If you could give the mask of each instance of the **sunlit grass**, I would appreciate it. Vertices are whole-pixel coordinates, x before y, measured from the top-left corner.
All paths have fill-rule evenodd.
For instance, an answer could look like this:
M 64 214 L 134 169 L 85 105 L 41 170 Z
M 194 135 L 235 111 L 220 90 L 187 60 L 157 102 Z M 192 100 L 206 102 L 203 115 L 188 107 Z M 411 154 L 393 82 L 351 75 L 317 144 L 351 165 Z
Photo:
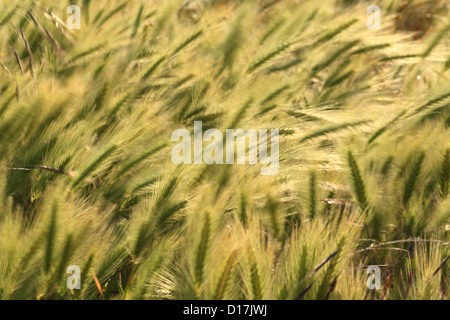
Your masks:
M 381 29 L 367 29 L 366 1 L 205 1 L 183 6 L 184 1 L 2 1 L 0 15 L 0 299 L 448 299 L 450 207 L 449 187 L 450 171 L 450 46 L 448 10 L 443 0 L 414 1 L 405 7 L 401 1 L 379 1 L 382 15 Z M 171 161 L 171 132 L 182 127 L 192 131 L 194 121 L 202 121 L 204 128 L 280 129 L 280 167 L 277 175 L 260 176 L 260 165 L 174 165 Z M 372 292 L 366 286 L 366 266 L 381 265 L 383 289 Z M 65 25 L 67 5 L 78 4 L 82 9 L 81 30 L 69 30 Z M 67 290 L 68 265 L 78 265 L 81 270 L 82 290 Z

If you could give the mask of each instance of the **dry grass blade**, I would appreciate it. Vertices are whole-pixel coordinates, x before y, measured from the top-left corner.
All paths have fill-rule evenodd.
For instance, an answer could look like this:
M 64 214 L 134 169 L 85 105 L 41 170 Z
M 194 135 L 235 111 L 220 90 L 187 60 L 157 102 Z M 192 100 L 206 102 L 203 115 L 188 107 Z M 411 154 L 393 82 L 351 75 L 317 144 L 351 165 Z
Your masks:
M 17 63 L 22 74 L 24 74 L 24 70 L 19 56 L 15 48 L 11 47 L 11 51 L 14 55 Z
M 443 268 L 450 259 L 450 256 L 447 256 L 439 266 L 433 273 L 431 279 L 430 277 L 430 282 L 432 278 Z
M 33 60 L 33 54 L 31 50 L 30 46 L 21 28 L 18 29 L 24 42 L 29 55 L 29 66 L 31 74 L 34 78 L 35 72 Z
M 105 299 L 104 296 L 104 294 L 103 289 L 99 280 L 95 274 L 96 273 L 92 273 L 93 278 L 95 282 L 98 292 L 100 295 L 103 301 Z
M 326 295 L 324 299 L 325 300 L 329 300 L 336 287 L 338 278 L 340 276 L 336 276 L 330 286 L 329 290 Z
M 386 300 L 388 296 L 389 289 L 391 284 L 392 273 L 391 270 L 389 270 L 385 280 L 381 295 L 380 300 Z

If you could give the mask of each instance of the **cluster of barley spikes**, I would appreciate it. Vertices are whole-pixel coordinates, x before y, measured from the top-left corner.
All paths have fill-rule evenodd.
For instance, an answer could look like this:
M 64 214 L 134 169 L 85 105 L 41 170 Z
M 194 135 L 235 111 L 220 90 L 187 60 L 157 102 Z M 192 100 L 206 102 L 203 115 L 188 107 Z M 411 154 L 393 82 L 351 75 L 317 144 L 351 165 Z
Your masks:
M 0 11 L 0 299 L 448 299 L 450 292 L 449 278 L 450 204 L 450 24 L 448 3 L 439 0 L 415 1 L 385 0 L 376 2 L 381 9 L 381 29 L 367 29 L 367 1 L 333 0 L 200 1 L 130 0 L 99 1 L 1 0 Z M 175 165 L 170 161 L 172 131 L 181 128 L 193 129 L 193 121 L 203 121 L 203 129 L 280 129 L 280 167 L 277 175 L 260 176 L 261 165 Z M 66 26 L 68 5 L 81 7 L 81 30 L 71 30 Z M 381 290 L 367 289 L 367 268 L 374 264 L 381 268 Z M 81 269 L 81 290 L 67 288 L 67 267 L 75 265 Z

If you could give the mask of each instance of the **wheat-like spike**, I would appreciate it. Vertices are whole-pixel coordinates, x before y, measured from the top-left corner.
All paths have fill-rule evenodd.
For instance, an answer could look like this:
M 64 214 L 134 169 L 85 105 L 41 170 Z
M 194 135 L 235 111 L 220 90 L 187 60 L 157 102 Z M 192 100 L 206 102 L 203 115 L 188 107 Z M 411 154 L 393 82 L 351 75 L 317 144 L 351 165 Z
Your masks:
M 374 141 L 389 128 L 391 127 L 400 120 L 407 111 L 406 109 L 404 110 L 403 110 L 390 121 L 387 124 L 380 128 L 372 134 L 373 135 L 369 138 L 368 143 L 370 144 Z
M 200 299 L 201 291 L 201 287 L 203 280 L 205 264 L 210 240 L 211 226 L 211 220 L 209 211 L 205 211 L 205 218 L 200 238 L 196 253 L 195 266 L 195 281 L 196 297 Z
M 236 60 L 237 54 L 239 50 L 243 43 L 243 37 L 242 26 L 241 22 L 242 18 L 240 15 L 236 20 L 229 33 L 223 45 L 224 49 L 223 60 L 223 67 L 227 68 L 231 71 Z
M 336 255 L 331 258 L 326 271 L 319 286 L 316 298 L 318 300 L 327 299 L 328 294 L 333 291 L 333 283 L 337 278 L 337 277 L 333 280 L 332 280 L 335 274 L 337 262 L 339 261 L 340 255 L 345 242 L 344 238 L 340 240 L 337 246 L 338 248 Z
M 444 72 L 448 70 L 449 68 L 450 70 L 450 56 L 449 56 L 444 64 L 443 71 Z
M 449 98 L 450 98 L 450 91 L 428 101 L 414 110 L 412 114 L 410 116 L 414 115 L 426 109 L 431 106 L 439 103 Z
M 189 37 L 178 46 L 175 49 L 171 55 L 172 56 L 176 55 L 178 53 L 186 47 L 193 42 L 203 34 L 203 30 L 200 30 L 196 32 Z
M 356 55 L 366 53 L 372 51 L 386 48 L 391 46 L 391 44 L 387 43 L 382 43 L 384 44 L 379 44 L 375 45 L 367 46 L 360 48 L 350 53 L 350 55 Z
M 260 278 L 259 269 L 257 264 L 254 258 L 253 259 L 253 263 L 252 261 L 250 270 L 251 276 L 251 281 L 253 293 L 253 300 L 262 300 L 263 297 L 262 292 L 261 280 Z
M 166 208 L 162 210 L 162 211 L 158 218 L 158 226 L 163 227 L 164 227 L 168 220 L 175 214 L 181 210 L 185 208 L 188 203 L 187 201 L 181 201 L 171 206 Z
M 413 166 L 409 175 L 405 181 L 404 186 L 404 191 L 402 201 L 403 205 L 407 204 L 412 196 L 416 186 L 419 175 L 420 174 L 423 161 L 425 159 L 425 155 L 422 151 L 418 157 Z
M 215 291 L 214 298 L 214 300 L 222 300 L 225 293 L 231 272 L 236 259 L 238 254 L 238 250 L 237 249 L 232 252 L 227 260 L 225 267 L 222 273 L 217 287 Z
M 349 71 L 335 78 L 329 79 L 325 82 L 324 87 L 333 87 L 339 85 L 346 80 L 351 77 L 354 73 L 353 71 Z
M 247 217 L 247 205 L 248 207 L 247 197 L 245 193 L 243 192 L 241 192 L 240 197 L 240 204 L 239 217 L 241 222 L 244 227 L 246 227 L 248 218 Z
M 287 42 L 278 46 L 272 51 L 268 53 L 251 64 L 250 65 L 247 71 L 247 73 L 251 73 L 266 63 L 292 46 L 292 43 L 288 42 Z
M 16 92 L 12 92 L 11 94 L 5 101 L 1 106 L 0 109 L 0 118 L 4 112 L 7 111 L 8 107 L 14 99 L 16 96 Z
M 125 9 L 128 3 L 128 1 L 124 1 L 124 2 L 118 5 L 113 9 L 98 23 L 98 27 L 100 27 L 115 15 L 117 14 L 124 9 Z
M 166 146 L 166 143 L 162 143 L 152 148 L 148 151 L 142 154 L 136 158 L 125 164 L 123 168 L 117 173 L 117 177 L 119 177 L 127 173 L 132 169 L 150 156 L 156 153 L 162 149 Z
M 371 122 L 373 121 L 370 120 L 364 120 L 360 121 L 346 123 L 338 124 L 326 128 L 320 129 L 307 135 L 302 138 L 301 138 L 299 142 L 302 143 L 308 140 L 322 136 L 327 134 L 336 132 L 345 129 L 370 123 Z
M 263 105 L 264 105 L 272 101 L 279 96 L 285 91 L 291 87 L 289 86 L 291 85 L 287 84 L 270 93 L 261 103 Z
M 342 250 L 340 249 L 337 250 L 330 255 L 315 268 L 310 272 L 302 279 L 301 278 L 301 283 L 304 283 L 310 279 L 325 265 L 330 261 L 332 261 L 335 256 Z M 312 287 L 312 285 L 315 283 L 315 279 L 311 284 L 299 293 L 295 300 L 301 300 Z
M 355 195 L 356 193 L 357 200 L 362 209 L 365 209 L 368 203 L 367 201 L 366 190 L 364 182 L 356 161 L 351 151 L 348 151 L 347 156 L 348 163 L 350 168 L 353 184 L 353 188 Z
M 140 4 L 142 5 L 139 8 L 138 13 L 135 20 L 133 30 L 131 34 L 131 39 L 133 39 L 137 33 L 139 29 L 140 24 L 141 24 L 143 12 L 144 10 L 144 4 Z
M 296 57 L 285 63 L 280 65 L 276 65 L 270 68 L 268 71 L 269 75 L 271 73 L 285 71 L 305 61 L 305 58 L 302 56 L 298 56 L 300 57 Z
M 329 41 L 348 28 L 357 22 L 359 21 L 357 19 L 353 19 L 341 25 L 335 29 L 329 32 L 328 32 L 317 40 L 313 45 L 314 46 L 318 46 L 316 45 L 322 44 Z
M 240 121 L 242 121 L 244 115 L 248 110 L 252 104 L 254 99 L 251 97 L 246 101 L 238 111 L 231 122 L 227 127 L 228 128 L 232 129 L 236 129 Z
M 105 44 L 99 44 L 78 54 L 77 54 L 72 57 L 67 64 L 73 64 L 79 60 L 92 54 L 97 52 L 105 47 Z
M 442 163 L 441 176 L 441 193 L 443 200 L 447 197 L 449 190 L 450 170 L 450 149 L 446 149 L 445 155 Z
M 55 201 L 52 206 L 51 210 L 51 214 L 49 223 L 47 227 L 45 242 L 44 265 L 43 264 L 45 273 L 48 273 L 50 270 L 52 262 L 56 236 L 57 223 L 58 205 L 56 201 Z
M 379 60 L 382 62 L 392 61 L 395 60 L 399 60 L 411 58 L 415 58 L 420 56 L 420 54 L 407 54 L 403 55 L 397 55 L 385 57 Z
M 103 162 L 119 148 L 115 145 L 114 145 L 110 147 L 104 152 L 93 162 L 81 173 L 77 179 L 73 182 L 72 187 L 73 188 L 77 187 L 86 177 L 90 174 Z
M 89 277 L 87 276 L 89 275 L 91 270 L 90 270 L 94 261 L 94 254 L 90 254 L 88 258 L 81 269 L 81 273 L 80 277 L 81 283 L 81 287 L 83 291 L 84 294 L 85 290 L 86 292 L 85 285 L 88 281 Z
M 267 209 L 269 214 L 270 220 L 270 224 L 273 234 L 275 238 L 281 240 L 282 234 L 281 236 L 282 230 L 282 226 L 281 228 L 278 213 L 278 206 L 276 200 L 274 200 L 269 194 L 267 201 Z
M 265 42 L 282 26 L 285 21 L 283 18 L 280 18 L 265 32 L 260 41 L 260 45 L 264 44 L 264 42 Z
M 438 45 L 440 41 L 444 36 L 448 34 L 448 32 L 450 29 L 450 24 L 448 24 L 448 25 L 441 29 L 436 35 L 433 39 L 430 44 L 425 50 L 422 55 L 425 58 L 429 55 L 434 48 Z
M 66 239 L 64 244 L 62 248 L 62 251 L 60 255 L 60 260 L 58 265 L 55 270 L 55 280 L 58 285 L 60 283 L 62 278 L 65 273 L 65 267 L 67 266 L 68 262 L 71 257 L 73 253 L 73 245 L 74 247 L 73 235 L 69 233 L 66 237 Z
M 153 64 L 144 74 L 141 78 L 141 80 L 145 80 L 149 78 L 156 70 L 167 58 L 166 56 L 163 56 L 153 63 Z
M 313 219 L 315 217 L 316 211 L 316 200 L 317 202 L 316 195 L 316 176 L 315 172 L 310 172 L 309 195 L 309 214 L 311 219 Z
M 169 198 L 174 192 L 176 188 L 177 184 L 179 180 L 178 176 L 175 173 L 169 180 L 164 183 L 160 191 L 157 195 L 155 201 L 154 208 L 158 209 L 162 208 Z
M 344 53 L 346 52 L 355 46 L 359 43 L 359 40 L 355 40 L 348 43 L 347 43 L 332 53 L 323 61 L 315 65 L 312 69 L 312 74 L 315 74 L 331 65 L 334 62 Z

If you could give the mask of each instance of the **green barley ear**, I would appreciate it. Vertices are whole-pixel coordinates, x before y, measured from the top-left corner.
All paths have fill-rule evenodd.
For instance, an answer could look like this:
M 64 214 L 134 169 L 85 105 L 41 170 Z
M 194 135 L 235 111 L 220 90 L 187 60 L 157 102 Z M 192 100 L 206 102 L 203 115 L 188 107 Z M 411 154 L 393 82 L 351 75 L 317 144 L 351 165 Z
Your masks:
M 177 46 L 171 55 L 172 56 L 176 55 L 178 53 L 201 36 L 202 36 L 203 32 L 203 30 L 198 30 L 200 31 L 195 32 L 179 45 Z
M 169 223 L 170 219 L 171 218 L 178 212 L 185 208 L 188 203 L 185 199 L 182 201 L 178 202 L 173 205 L 169 207 L 165 207 L 161 212 L 158 218 L 158 227 L 161 228 L 166 228 Z
M 243 16 L 242 13 L 236 20 L 229 33 L 223 45 L 224 50 L 223 59 L 223 68 L 227 68 L 228 70 L 232 69 L 235 62 L 238 51 L 241 47 L 243 43 L 243 28 L 242 24 Z
M 74 245 L 73 236 L 72 234 L 68 234 L 67 236 L 60 255 L 60 261 L 55 271 L 55 280 L 58 285 L 61 281 L 65 273 L 65 269 L 68 264 L 68 262 L 71 257 L 73 253 Z
M 335 257 L 339 254 L 342 248 L 340 246 L 338 250 L 334 252 L 329 256 L 315 268 L 311 271 L 302 279 L 301 278 L 300 284 L 305 284 L 305 282 L 309 280 L 323 267 L 329 262 L 331 261 L 333 262 Z M 296 300 L 302 300 L 303 298 L 308 292 L 312 287 L 316 280 L 312 280 L 314 281 L 311 281 L 310 285 L 308 286 L 299 293 L 295 299 Z M 332 271 L 334 270 L 334 267 L 332 267 Z M 326 279 L 326 275 L 324 279 L 325 281 Z M 343 242 L 341 241 L 340 245 Z M 330 272 L 331 275 L 333 273 L 331 272 Z M 327 269 L 330 270 L 330 268 Z
M 250 268 L 251 282 L 253 294 L 253 300 L 262 300 L 263 297 L 262 290 L 263 292 L 261 280 L 259 272 L 259 269 L 253 252 L 251 252 L 251 262 L 250 260 L 251 266 Z
M 100 27 L 114 16 L 126 8 L 128 1 L 124 1 L 124 2 L 118 5 L 113 9 L 99 22 L 97 27 L 99 28 Z
M 155 146 L 150 148 L 148 151 L 143 153 L 134 159 L 131 160 L 123 166 L 123 168 L 117 173 L 117 177 L 119 177 L 127 173 L 146 159 L 152 155 L 156 153 L 162 149 L 166 146 L 165 142 L 161 143 L 160 143 Z
M 157 69 L 167 58 L 165 55 L 163 55 L 151 65 L 143 75 L 141 78 L 141 80 L 147 80 Z
M 439 31 L 433 39 L 430 44 L 425 50 L 422 55 L 424 58 L 428 56 L 431 52 L 439 43 L 441 39 L 445 37 L 450 29 L 450 25 L 447 25 Z
M 239 217 L 241 222 L 244 227 L 246 227 L 247 223 L 247 208 L 248 204 L 247 197 L 245 193 L 246 192 L 241 192 L 240 199 L 240 204 Z
M 260 67 L 280 54 L 286 50 L 290 47 L 291 47 L 292 43 L 288 42 L 287 42 L 278 46 L 273 50 L 268 53 L 255 61 L 248 67 L 247 73 L 251 73 Z
M 44 270 L 46 274 L 50 271 L 53 255 L 55 244 L 56 233 L 57 223 L 58 205 L 56 201 L 53 204 L 51 211 L 51 215 L 49 223 L 47 227 L 47 230 L 45 242 L 44 263 Z
M 279 216 L 278 205 L 277 201 L 274 199 L 269 195 L 267 200 L 266 207 L 268 211 L 270 220 L 270 225 L 273 235 L 276 239 L 281 240 L 282 236 L 282 229 Z
M 166 202 L 167 202 L 174 192 L 176 188 L 179 181 L 179 177 L 175 174 L 162 184 L 161 189 L 160 189 L 156 198 L 154 208 L 158 209 L 162 208 Z
M 261 103 L 261 105 L 265 105 L 272 101 L 279 96 L 285 91 L 290 88 L 290 85 L 288 84 L 277 89 L 269 94 Z
M 415 115 L 420 112 L 427 109 L 431 106 L 441 103 L 450 98 L 450 91 L 445 93 L 444 93 L 434 98 L 429 100 L 423 104 L 421 105 L 416 109 L 413 112 L 410 116 Z
M 425 157 L 425 153 L 421 152 L 418 157 L 413 166 L 409 175 L 405 181 L 404 187 L 404 191 L 402 201 L 404 205 L 408 203 L 415 189 L 417 182 L 421 169 L 423 161 Z
M 238 254 L 238 250 L 237 249 L 232 252 L 227 260 L 226 264 L 221 276 L 217 287 L 215 291 L 214 298 L 214 300 L 222 300 L 226 291 L 231 272 L 234 264 L 236 260 Z
M 384 44 L 380 44 L 368 46 L 363 47 L 352 52 L 350 55 L 356 55 L 365 53 L 376 50 L 377 50 L 392 46 L 388 43 L 382 43 Z
M 136 18 L 134 25 L 132 35 L 131 33 L 131 38 L 134 38 L 138 31 L 142 20 L 142 16 L 144 9 L 144 4 L 141 4 L 137 15 Z
M 200 298 L 201 291 L 201 287 L 203 280 L 205 264 L 210 240 L 211 226 L 211 218 L 208 210 L 205 214 L 205 218 L 202 230 L 200 239 L 197 250 L 195 264 L 195 284 L 196 298 Z
M 139 227 L 136 238 L 133 248 L 132 252 L 134 257 L 138 259 L 145 250 L 145 249 L 149 247 L 152 239 L 151 238 L 153 234 L 154 229 L 154 225 L 147 219 L 148 220 L 143 221 Z
M 103 153 L 83 171 L 77 179 L 73 182 L 72 187 L 73 189 L 77 186 L 103 162 L 112 154 L 117 150 L 117 147 L 118 146 L 114 145 L 109 148 Z
M 367 205 L 367 201 L 366 190 L 364 182 L 356 161 L 351 151 L 348 151 L 347 158 L 351 173 L 353 184 L 353 190 L 357 198 L 357 200 L 362 209 L 365 209 Z
M 310 219 L 312 219 L 315 217 L 316 211 L 316 176 L 315 172 L 310 172 L 309 191 L 309 211 Z
M 268 70 L 268 73 L 271 73 L 285 71 L 291 68 L 296 66 L 301 63 L 305 60 L 305 57 L 303 56 L 299 56 L 281 64 L 278 64 L 272 67 Z
M 264 34 L 261 39 L 259 44 L 261 45 L 273 35 L 277 31 L 278 31 L 285 21 L 282 17 L 281 18 L 277 18 L 279 19 L 275 21 Z
M 450 69 L 450 56 L 449 56 L 446 61 L 444 65 L 443 72 L 448 71 L 446 70 Z
M 450 149 L 446 149 L 446 151 L 443 162 L 442 161 L 441 178 L 441 195 L 444 200 L 447 197 L 449 189 L 450 169 Z
M 16 92 L 12 92 L 10 96 L 6 99 L 4 103 L 0 105 L 0 117 L 7 110 L 9 106 L 16 96 Z
M 90 6 L 91 0 L 83 0 L 83 10 L 84 8 L 86 18 L 85 19 L 87 24 L 89 23 L 90 19 Z
M 16 272 L 16 280 L 20 277 L 27 268 L 30 263 L 39 250 L 41 246 L 42 240 L 44 236 L 45 235 L 39 235 L 32 243 L 27 252 L 25 253 L 21 259 L 19 266 Z
M 250 97 L 242 106 L 238 111 L 231 122 L 228 126 L 227 128 L 234 129 L 236 129 L 238 125 L 244 116 L 246 112 L 251 106 L 254 100 L 253 97 Z
M 320 38 L 315 42 L 313 46 L 314 46 L 325 43 L 325 42 L 329 41 L 335 37 L 340 33 L 354 24 L 359 21 L 357 19 L 353 19 L 345 23 L 333 30 L 327 33 Z
M 76 296 L 84 296 L 84 295 L 89 287 L 88 285 L 87 285 L 90 278 L 89 275 L 90 275 L 90 271 L 94 261 L 94 254 L 91 253 L 81 269 L 81 273 L 80 277 L 81 281 L 81 292 L 79 291 L 76 292 Z
M 336 255 L 331 258 L 329 264 L 318 290 L 317 297 L 316 295 L 317 300 L 322 300 L 328 298 L 331 293 L 333 289 L 333 286 L 335 286 L 335 282 L 337 278 L 336 271 L 336 266 L 339 260 L 340 254 L 341 254 L 341 250 L 344 245 L 344 238 L 339 242 Z
M 370 123 L 372 121 L 366 120 L 362 120 L 360 121 L 350 122 L 346 123 L 338 124 L 320 129 L 317 130 L 301 138 L 299 142 L 302 143 L 308 140 L 332 133 L 346 129 Z
M 405 115 L 406 111 L 406 109 L 402 111 L 390 121 L 386 124 L 373 133 L 371 137 L 369 138 L 368 143 L 369 144 L 370 144 L 375 140 L 389 128 L 393 126 L 399 119 Z
M 332 53 L 323 61 L 315 65 L 312 69 L 312 74 L 315 74 L 331 65 L 334 62 L 343 54 L 352 48 L 359 43 L 359 40 L 355 40 L 345 44 L 338 49 Z

